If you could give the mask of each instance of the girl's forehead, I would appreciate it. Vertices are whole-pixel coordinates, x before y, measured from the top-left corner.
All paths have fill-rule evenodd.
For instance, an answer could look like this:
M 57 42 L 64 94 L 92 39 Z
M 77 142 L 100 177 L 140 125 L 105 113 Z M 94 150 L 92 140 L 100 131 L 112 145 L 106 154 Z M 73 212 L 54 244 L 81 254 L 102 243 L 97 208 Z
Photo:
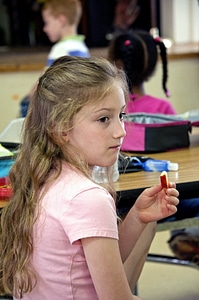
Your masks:
M 115 86 L 115 88 L 110 90 L 108 93 L 104 95 L 104 97 L 97 99 L 91 103 L 87 103 L 82 109 L 88 111 L 93 112 L 97 110 L 104 109 L 116 109 L 124 106 L 126 102 L 125 99 L 125 97 L 123 89 L 119 86 Z

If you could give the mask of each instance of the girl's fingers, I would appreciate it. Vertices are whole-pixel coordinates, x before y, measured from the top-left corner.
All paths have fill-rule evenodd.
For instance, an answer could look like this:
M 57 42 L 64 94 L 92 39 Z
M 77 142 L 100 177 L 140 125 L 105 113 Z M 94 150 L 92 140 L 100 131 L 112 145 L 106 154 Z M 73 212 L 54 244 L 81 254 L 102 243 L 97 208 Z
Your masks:
M 177 211 L 177 207 L 176 206 L 169 203 L 167 205 L 168 210 L 172 213 L 170 214 L 175 214 Z
M 178 189 L 177 191 L 175 188 L 169 188 L 166 190 L 166 194 L 172 196 L 178 197 L 179 195 Z
M 166 198 L 166 199 L 168 202 L 169 203 L 176 206 L 177 205 L 179 204 L 179 199 L 174 196 L 172 196 L 172 197 L 167 195 Z
M 174 182 L 169 182 L 168 184 L 169 188 L 176 188 L 176 183 Z

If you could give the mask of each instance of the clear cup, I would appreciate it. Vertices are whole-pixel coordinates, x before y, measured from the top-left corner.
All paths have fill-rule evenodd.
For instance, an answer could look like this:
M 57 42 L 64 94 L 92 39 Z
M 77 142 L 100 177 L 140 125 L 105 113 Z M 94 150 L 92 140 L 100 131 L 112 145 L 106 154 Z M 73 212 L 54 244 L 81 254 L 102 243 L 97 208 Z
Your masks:
M 92 176 L 93 180 L 97 183 L 107 183 L 108 181 L 106 169 L 106 167 L 96 166 L 94 166 L 92 172 Z M 117 162 L 112 166 L 113 170 L 113 175 L 112 173 L 113 179 L 112 177 L 113 182 L 115 182 L 117 181 L 119 177 L 118 162 Z

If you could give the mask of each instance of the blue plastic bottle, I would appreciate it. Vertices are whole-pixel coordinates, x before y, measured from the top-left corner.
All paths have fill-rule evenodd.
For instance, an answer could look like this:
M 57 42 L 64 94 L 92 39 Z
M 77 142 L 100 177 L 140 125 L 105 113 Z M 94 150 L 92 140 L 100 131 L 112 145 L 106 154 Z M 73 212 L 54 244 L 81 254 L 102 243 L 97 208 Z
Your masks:
M 166 160 L 158 160 L 145 156 L 122 156 L 120 161 L 119 159 L 119 165 L 120 173 L 125 173 L 129 172 L 145 170 L 146 171 L 155 171 L 159 172 L 166 171 L 177 171 L 178 169 L 178 163 L 174 163 Z
M 169 161 L 165 160 L 159 160 L 151 159 L 147 159 L 146 161 L 142 163 L 142 166 L 143 170 L 148 171 L 156 171 L 160 172 L 165 171 L 177 171 L 178 169 L 178 163 L 173 163 Z

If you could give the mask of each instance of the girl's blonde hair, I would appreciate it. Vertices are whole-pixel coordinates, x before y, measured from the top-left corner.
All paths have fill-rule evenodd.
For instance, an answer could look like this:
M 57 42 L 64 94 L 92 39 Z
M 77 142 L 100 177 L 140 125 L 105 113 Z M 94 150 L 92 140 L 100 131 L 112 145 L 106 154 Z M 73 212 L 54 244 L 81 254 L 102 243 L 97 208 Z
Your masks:
M 32 231 L 33 225 L 37 217 L 38 205 L 41 198 L 40 192 L 43 185 L 47 186 L 60 174 L 63 160 L 70 163 L 80 170 L 85 176 L 89 177 L 90 175 L 88 166 L 77 149 L 72 148 L 70 144 L 65 142 L 62 134 L 73 127 L 73 117 L 86 105 L 94 105 L 101 101 L 117 84 L 123 89 L 125 97 L 128 98 L 128 90 L 124 73 L 106 60 L 101 58 L 84 58 L 68 56 L 63 56 L 55 61 L 39 79 L 37 88 L 31 101 L 28 113 L 24 123 L 22 143 L 16 161 L 12 167 L 9 175 L 13 191 L 13 195 L 8 204 L 3 210 L 1 218 L 1 258 L 0 262 L 1 278 L 1 284 L 7 293 L 14 293 L 15 296 L 22 297 L 23 294 L 31 291 L 36 283 L 35 271 L 31 267 L 31 257 L 34 250 Z

